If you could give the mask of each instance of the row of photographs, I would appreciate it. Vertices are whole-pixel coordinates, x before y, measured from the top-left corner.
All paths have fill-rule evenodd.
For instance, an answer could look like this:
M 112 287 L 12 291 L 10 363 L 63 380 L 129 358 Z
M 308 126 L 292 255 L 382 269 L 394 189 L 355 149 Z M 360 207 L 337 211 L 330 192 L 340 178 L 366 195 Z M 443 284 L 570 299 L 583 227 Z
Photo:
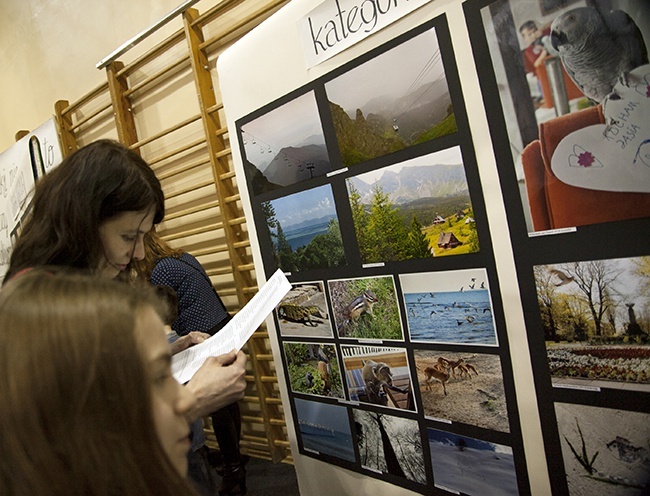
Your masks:
M 512 447 L 502 443 L 451 431 L 430 423 L 422 426 L 417 421 L 380 412 L 294 398 L 295 415 L 299 442 L 303 453 L 346 466 L 357 465 L 369 473 L 404 479 L 416 484 L 411 489 L 429 494 L 430 489 L 416 485 L 434 486 L 446 493 L 470 495 L 518 495 L 526 491 L 518 486 L 515 458 Z M 563 439 L 561 454 L 565 461 L 566 477 L 571 494 L 605 494 L 617 496 L 641 495 L 647 486 L 647 452 L 643 447 L 647 441 L 647 414 L 621 409 L 556 402 L 554 406 L 560 435 Z

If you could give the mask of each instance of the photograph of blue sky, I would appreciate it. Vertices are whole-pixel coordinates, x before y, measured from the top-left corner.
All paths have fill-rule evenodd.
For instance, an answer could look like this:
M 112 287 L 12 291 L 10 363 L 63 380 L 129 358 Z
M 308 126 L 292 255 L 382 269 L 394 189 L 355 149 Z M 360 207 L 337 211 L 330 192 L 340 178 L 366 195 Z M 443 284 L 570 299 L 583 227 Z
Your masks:
M 279 198 L 271 201 L 275 211 L 275 216 L 285 230 L 294 225 L 300 224 L 306 221 L 320 219 L 326 217 L 336 217 L 336 211 L 332 191 L 330 185 L 325 185 L 320 187 L 308 190 L 285 197 Z

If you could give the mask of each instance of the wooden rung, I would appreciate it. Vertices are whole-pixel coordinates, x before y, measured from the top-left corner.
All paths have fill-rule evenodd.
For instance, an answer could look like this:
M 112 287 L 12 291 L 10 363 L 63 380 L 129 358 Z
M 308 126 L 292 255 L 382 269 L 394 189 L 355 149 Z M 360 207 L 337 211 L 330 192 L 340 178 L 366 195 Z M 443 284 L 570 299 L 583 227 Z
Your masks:
M 290 443 L 287 441 L 281 440 L 277 440 L 277 439 L 273 441 L 273 442 L 275 446 L 281 447 L 289 449 L 290 447 Z
M 161 155 L 154 158 L 147 158 L 147 163 L 151 166 L 155 165 L 169 158 L 173 157 L 198 146 L 206 143 L 206 138 L 200 138 L 180 147 L 172 150 L 166 153 Z
M 202 14 L 192 21 L 190 25 L 193 27 L 199 26 L 203 26 L 211 21 L 224 14 L 229 10 L 235 7 L 239 4 L 244 2 L 244 0 L 223 0 Z
M 228 129 L 227 127 L 223 127 L 215 131 L 215 135 L 218 136 L 222 136 L 227 134 L 228 133 Z
M 237 267 L 239 271 L 253 271 L 255 268 L 253 263 L 248 263 L 250 264 L 243 264 Z
M 250 241 L 248 240 L 244 240 L 244 241 L 233 243 L 232 244 L 233 247 L 237 249 L 246 248 L 248 248 L 250 245 Z
M 172 47 L 177 44 L 185 41 L 185 36 L 183 28 L 173 33 L 150 50 L 123 67 L 117 74 L 118 78 L 125 75 L 129 75 L 146 63 L 154 59 L 161 54 L 167 51 Z
M 164 78 L 168 78 L 177 72 L 191 65 L 189 54 L 185 54 L 184 56 L 178 59 L 140 81 L 129 88 L 124 92 L 124 96 L 128 98 L 136 92 L 153 83 Z
M 163 180 L 171 178 L 178 175 L 189 171 L 195 168 L 202 166 L 209 165 L 210 163 L 209 159 L 207 160 L 200 160 L 185 164 L 181 167 L 171 170 L 166 173 L 162 174 L 157 174 L 158 180 Z
M 228 225 L 231 226 L 240 225 L 246 223 L 246 218 L 244 217 L 239 217 L 237 218 L 231 219 L 228 221 Z
M 196 182 L 185 188 L 180 189 L 174 192 L 166 192 L 165 197 L 166 200 L 180 196 L 184 194 L 190 193 L 202 188 L 211 186 L 215 185 L 213 179 L 209 179 L 201 182 Z
M 223 150 L 219 151 L 215 153 L 215 157 L 217 158 L 221 158 L 232 154 L 231 149 L 230 147 L 227 147 Z
M 275 376 L 261 376 L 260 379 L 261 382 L 268 383 L 276 383 L 278 382 L 278 378 Z
M 211 247 L 193 251 L 193 256 L 201 256 L 213 254 L 223 253 L 228 251 L 228 244 L 222 244 Z
M 194 235 L 200 234 L 211 231 L 221 229 L 223 228 L 223 223 L 215 223 L 207 225 L 194 229 L 186 230 L 163 236 L 162 237 L 165 241 L 169 241 L 177 239 Z
M 208 114 L 212 114 L 217 112 L 223 109 L 223 104 L 222 102 L 218 102 L 214 105 L 206 109 L 206 111 Z
M 262 417 L 255 417 L 246 415 L 242 415 L 241 419 L 245 422 L 248 422 L 260 424 L 264 424 L 264 418 Z
M 219 204 L 217 200 L 212 200 L 214 201 L 204 203 L 204 204 L 175 212 L 172 214 L 166 214 L 165 220 L 175 219 L 187 215 L 189 215 L 207 210 L 218 207 Z
M 93 112 L 78 121 L 71 127 L 70 131 L 75 132 L 82 126 L 103 112 L 107 110 L 112 108 L 112 102 L 108 102 L 108 103 L 100 107 Z
M 251 442 L 265 443 L 267 441 L 266 438 L 255 436 L 243 434 L 241 439 Z
M 277 419 L 271 418 L 270 420 L 269 418 L 269 423 L 274 426 L 286 426 L 286 422 L 282 419 Z
M 282 400 L 280 398 L 268 397 L 263 401 L 267 404 L 274 405 L 280 405 L 282 404 Z
M 255 356 L 257 360 L 266 361 L 272 361 L 274 358 L 272 354 L 256 354 Z
M 219 177 L 220 180 L 223 181 L 230 179 L 231 179 L 236 176 L 236 173 L 233 171 L 228 171 L 228 172 L 220 174 Z
M 244 396 L 241 401 L 248 403 L 259 403 L 260 401 L 259 397 L 255 396 Z
M 264 339 L 268 338 L 268 331 L 255 331 L 257 332 L 253 333 L 252 338 L 260 339 Z
M 208 275 L 211 276 L 220 276 L 225 275 L 232 274 L 232 269 L 231 265 L 226 267 L 209 269 Z M 221 291 L 218 292 L 221 294 Z M 233 291 L 235 291 L 234 288 Z
M 201 119 L 201 115 L 197 114 L 167 129 L 153 135 L 145 139 L 139 141 L 130 146 L 131 149 L 136 149 L 141 147 L 173 132 Z
M 245 380 L 249 382 L 254 382 L 255 380 L 255 376 L 253 375 L 245 375 Z
M 231 203 L 236 202 L 240 200 L 240 196 L 241 195 L 237 194 L 235 195 L 234 195 L 224 198 L 224 203 Z
M 105 81 L 75 102 L 72 103 L 61 111 L 61 116 L 72 112 L 98 96 L 103 93 L 108 93 L 109 90 L 108 85 L 108 81 Z

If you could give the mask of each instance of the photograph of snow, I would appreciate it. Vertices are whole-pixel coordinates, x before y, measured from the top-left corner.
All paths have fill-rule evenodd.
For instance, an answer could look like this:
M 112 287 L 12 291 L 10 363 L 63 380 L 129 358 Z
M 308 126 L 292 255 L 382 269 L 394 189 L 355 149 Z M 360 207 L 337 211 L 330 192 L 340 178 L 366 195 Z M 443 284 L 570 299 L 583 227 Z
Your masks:
M 603 387 L 650 392 L 650 256 L 640 257 L 584 261 L 534 266 L 537 295 L 551 377 L 554 385 Z
M 421 484 L 426 484 L 426 477 L 423 453 L 422 439 L 417 421 L 409 419 L 396 417 L 385 414 L 354 409 L 353 411 L 356 435 L 356 441 L 358 446 L 361 465 L 370 470 L 405 478 Z
M 435 29 L 432 28 L 329 81 L 325 85 L 343 166 L 351 166 L 456 132 L 457 128 L 445 73 L 445 69 Z
M 427 430 L 433 470 L 434 485 L 439 488 L 472 496 L 515 496 L 519 494 L 513 456 L 512 448 L 507 446 L 430 428 Z
M 304 449 L 319 454 L 324 454 L 352 462 L 355 461 L 354 447 L 347 409 L 341 406 L 295 398 L 295 404 L 297 416 L 296 420 Z
M 650 493 L 650 424 L 648 414 L 608 408 L 603 408 L 576 404 L 556 403 L 555 408 L 569 493 L 572 496 L 591 496 L 603 494 L 610 496 L 642 496 Z
M 585 3 L 574 0 L 556 3 L 556 8 L 542 9 L 545 2 L 530 0 L 515 2 L 481 2 L 480 13 L 484 28 L 474 34 L 474 44 L 489 52 L 492 68 L 485 68 L 484 78 L 479 75 L 485 94 L 500 96 L 498 102 L 486 102 L 495 113 L 502 112 L 508 142 L 494 143 L 504 154 L 500 163 L 512 162 L 520 191 L 521 201 L 529 232 L 576 227 L 650 216 L 650 172 L 644 167 L 638 168 L 637 156 L 645 144 L 650 102 L 645 96 L 649 81 L 648 50 L 650 46 L 650 3 L 642 0 L 597 0 Z M 592 45 L 591 40 L 607 40 Z M 490 119 L 493 126 L 501 119 Z
M 334 337 L 332 329 L 322 281 L 292 283 L 292 288 L 286 295 L 276 309 L 276 315 L 278 320 L 280 335 L 288 336 Z
M 391 348 L 375 346 L 354 346 L 342 345 L 341 350 L 350 400 L 354 402 L 362 402 L 391 408 L 415 411 L 411 380 L 406 350 L 399 348 Z
M 244 169 L 253 195 L 257 195 L 299 182 L 323 175 L 331 171 L 331 166 L 314 93 L 309 92 L 243 125 L 239 129 L 243 145 L 244 155 Z
M 422 406 L 426 417 L 438 420 L 458 422 L 503 432 L 510 432 L 501 365 L 499 356 L 475 353 L 461 353 L 445 351 L 414 350 L 414 355 Z
M 479 251 L 478 237 L 460 147 L 455 147 L 419 157 L 410 160 L 355 176 L 346 180 L 357 242 L 363 263 L 369 263 L 413 259 L 431 258 L 435 256 L 465 254 Z
M 412 341 L 497 346 L 497 339 L 486 270 L 482 268 L 450 271 L 404 274 L 399 275 L 407 314 L 408 331 Z
M 303 343 L 294 342 L 283 342 L 284 352 L 291 389 L 294 392 L 334 398 L 345 398 L 338 359 L 335 346 L 331 344 Z
M 328 281 L 329 292 L 338 336 L 342 338 L 376 339 L 389 340 L 404 340 L 395 285 L 392 275 L 372 277 Z
M 275 267 L 286 273 L 290 273 L 341 266 L 346 263 L 340 228 L 331 186 L 325 185 L 262 203 L 264 220 L 261 228 L 271 242 L 271 256 Z

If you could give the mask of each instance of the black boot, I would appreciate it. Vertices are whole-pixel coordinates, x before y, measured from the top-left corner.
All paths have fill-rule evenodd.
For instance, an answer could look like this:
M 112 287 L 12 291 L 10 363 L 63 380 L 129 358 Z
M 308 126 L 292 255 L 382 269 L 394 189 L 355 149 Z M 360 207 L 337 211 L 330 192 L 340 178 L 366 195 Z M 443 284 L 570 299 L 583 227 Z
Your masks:
M 246 494 L 246 472 L 243 464 L 241 462 L 236 464 L 230 464 L 224 465 L 224 473 L 222 481 L 218 491 L 220 496 L 233 495 L 242 495 Z

